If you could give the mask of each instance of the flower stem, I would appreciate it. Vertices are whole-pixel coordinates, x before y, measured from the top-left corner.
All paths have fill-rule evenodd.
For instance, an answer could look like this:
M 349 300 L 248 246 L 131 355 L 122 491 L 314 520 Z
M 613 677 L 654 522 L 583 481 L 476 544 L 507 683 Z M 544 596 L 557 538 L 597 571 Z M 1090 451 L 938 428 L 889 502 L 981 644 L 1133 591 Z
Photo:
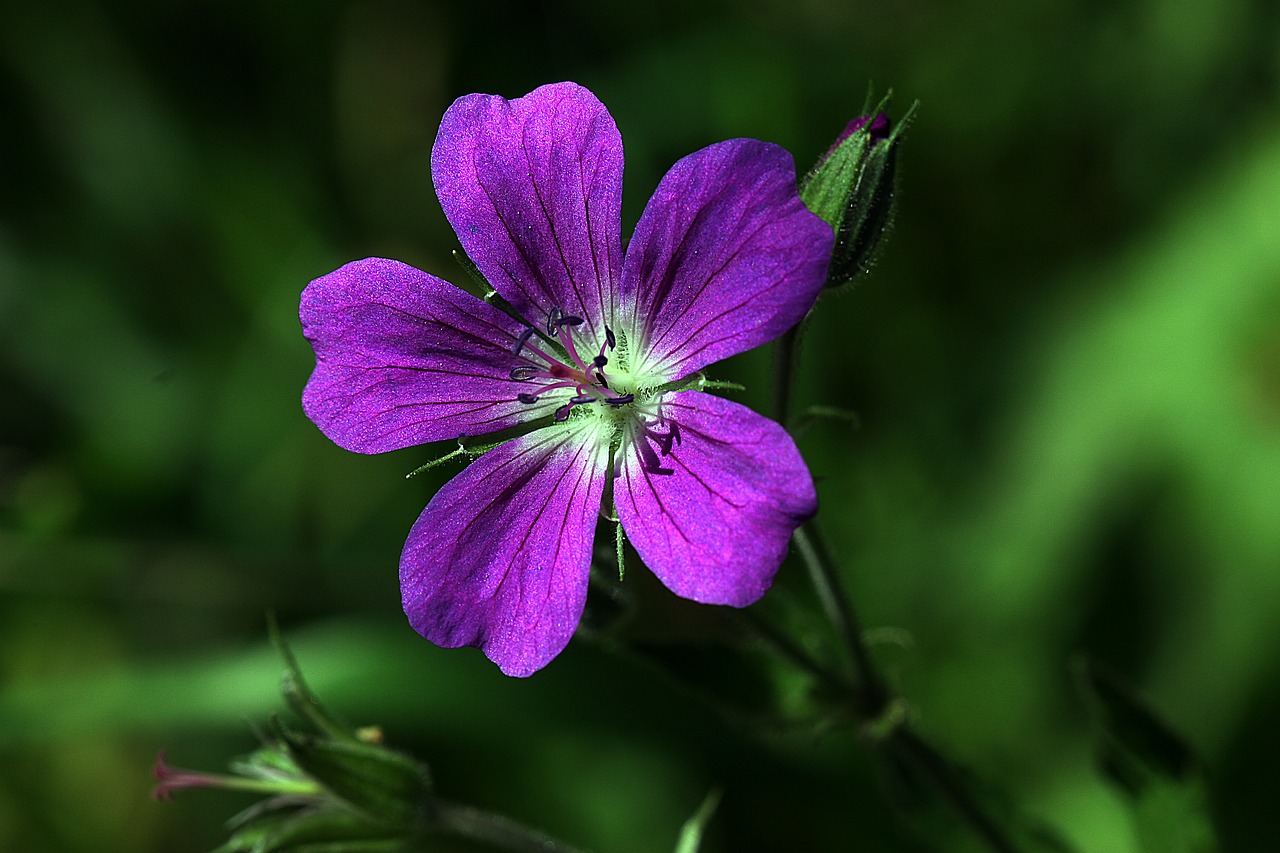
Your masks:
M 484 844 L 513 853 L 586 853 L 584 851 L 536 830 L 524 826 L 506 817 L 464 805 L 437 800 L 432 803 L 437 827 L 440 831 Z
M 835 629 L 853 664 L 855 697 L 864 716 L 872 720 L 878 719 L 887 707 L 890 700 L 889 692 L 868 650 L 858 618 L 819 531 L 811 522 L 803 525 L 794 532 L 794 540 L 808 569 L 811 582 L 826 616 Z
M 809 571 L 811 582 L 827 617 L 835 629 L 853 664 L 856 691 L 861 709 L 869 719 L 877 719 L 887 707 L 890 697 L 867 649 L 858 619 L 816 525 L 810 522 L 795 530 L 794 540 Z M 785 428 L 790 417 L 800 338 L 805 320 L 784 333 L 775 346 L 774 357 L 773 407 L 774 418 Z
M 916 766 L 934 785 L 946 801 L 994 853 L 1019 853 L 1019 848 L 992 819 L 970 790 L 959 777 L 962 771 L 948 758 L 909 727 L 904 725 L 896 729 L 886 745 L 896 749 L 900 755 L 912 761 Z
M 851 688 L 847 678 L 816 660 L 795 640 L 759 614 L 749 609 L 739 611 L 740 616 L 751 630 L 755 631 L 758 638 L 765 642 L 780 655 L 841 695 L 849 692 Z
M 792 538 L 806 566 L 819 603 L 848 655 L 854 673 L 850 697 L 857 713 L 873 728 L 879 723 L 888 723 L 887 735 L 873 740 L 877 747 L 893 752 L 916 767 L 993 853 L 1018 853 L 1019 849 L 994 821 L 961 778 L 961 771 L 953 762 L 912 728 L 909 718 L 892 719 L 893 710 L 902 706 L 876 665 L 868 649 L 859 619 L 817 525 L 810 521 L 796 529 Z M 776 343 L 774 363 L 773 408 L 775 419 L 786 428 L 791 415 L 793 382 L 796 374 L 801 323 L 787 331 Z M 774 636 L 774 645 L 795 663 L 829 683 L 847 680 L 812 660 L 800 647 Z
M 774 348 L 773 414 L 776 421 L 786 429 L 791 415 L 791 392 L 795 374 L 800 331 L 803 321 L 789 329 L 779 338 Z

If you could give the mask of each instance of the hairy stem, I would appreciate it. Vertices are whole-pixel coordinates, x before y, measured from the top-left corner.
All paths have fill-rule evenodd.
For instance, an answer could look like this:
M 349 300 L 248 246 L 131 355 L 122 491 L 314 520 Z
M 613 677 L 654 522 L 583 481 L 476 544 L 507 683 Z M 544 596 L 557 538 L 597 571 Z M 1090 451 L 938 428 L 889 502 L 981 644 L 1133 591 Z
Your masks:
M 890 701 L 889 692 L 868 650 L 858 618 L 823 540 L 816 526 L 810 522 L 797 529 L 794 534 L 794 541 L 807 567 L 811 581 L 824 612 L 836 631 L 853 665 L 855 697 L 864 716 L 873 720 L 881 716 Z
M 787 428 L 791 415 L 791 407 L 792 387 L 796 369 L 801 324 L 797 324 L 786 331 L 776 343 L 774 349 L 773 413 L 776 421 Z
M 794 540 L 809 571 L 811 582 L 827 617 L 835 629 L 852 662 L 860 704 L 866 715 L 873 719 L 879 716 L 888 704 L 889 697 L 883 681 L 875 667 L 865 643 L 859 621 L 817 526 L 808 522 L 795 531 Z M 794 379 L 797 367 L 802 322 L 787 331 L 776 343 L 774 355 L 773 410 L 775 419 L 785 427 L 791 415 Z
M 740 616 L 751 630 L 780 655 L 841 695 L 852 689 L 847 679 L 815 659 L 795 640 L 775 625 L 750 609 L 740 611 Z
M 897 728 L 886 744 L 911 761 L 934 786 L 941 795 L 962 819 L 994 853 L 1018 853 L 1019 849 L 990 816 L 960 777 L 962 771 L 933 745 L 907 726 Z
M 586 853 L 584 851 L 536 830 L 524 826 L 508 818 L 468 806 L 438 800 L 433 803 L 435 825 L 441 832 L 462 837 L 513 853 Z

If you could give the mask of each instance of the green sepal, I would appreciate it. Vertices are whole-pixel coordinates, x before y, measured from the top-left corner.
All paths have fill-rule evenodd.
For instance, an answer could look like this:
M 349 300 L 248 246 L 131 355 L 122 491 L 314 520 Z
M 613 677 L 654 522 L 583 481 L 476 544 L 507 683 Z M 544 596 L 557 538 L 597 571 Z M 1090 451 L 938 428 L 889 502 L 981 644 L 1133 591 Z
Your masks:
M 789 430 L 793 436 L 798 437 L 819 421 L 829 421 L 842 422 L 851 433 L 861 428 L 861 418 L 857 412 L 837 407 L 819 405 L 815 405 L 807 408 L 796 417 Z
M 618 578 L 619 582 L 623 581 L 625 577 L 625 536 L 621 521 L 615 521 L 615 556 L 618 572 Z
M 746 386 L 730 381 L 708 379 L 705 374 L 700 371 L 694 373 L 689 376 L 660 385 L 652 390 L 656 394 L 692 390 L 704 391 L 709 390 L 729 390 L 746 391 Z
M 745 385 L 727 380 L 717 380 L 705 379 L 697 385 L 697 390 L 704 390 L 708 389 L 715 390 L 724 390 L 743 391 L 747 390 Z
M 1116 674 L 1097 664 L 1083 659 L 1076 664 L 1079 683 L 1093 714 L 1099 762 L 1105 775 L 1125 794 L 1131 805 L 1135 828 L 1141 849 L 1147 853 L 1211 853 L 1219 848 L 1208 812 L 1202 766 L 1187 742 L 1164 722 Z
M 318 808 L 298 809 L 261 816 L 235 830 L 224 844 L 217 848 L 213 853 L 387 853 L 403 849 L 405 836 L 396 829 L 385 826 L 365 815 L 338 807 L 327 806 Z
M 304 680 L 296 659 L 281 633 L 274 616 L 269 615 L 269 633 L 271 641 L 283 659 L 285 667 L 281 688 L 284 699 L 290 708 L 319 732 L 339 741 L 359 743 L 358 739 L 351 729 L 334 718 L 323 706 Z
M 496 291 L 480 271 L 477 265 L 461 248 L 451 250 L 452 257 L 464 271 L 476 290 L 478 290 L 484 300 L 489 301 L 496 298 L 501 301 L 501 297 L 497 296 Z M 503 299 L 502 304 L 507 305 Z
M 270 741 L 249 755 L 229 762 L 231 775 L 221 787 L 228 789 L 252 791 L 272 796 L 260 804 L 265 811 L 274 808 L 279 802 L 323 795 L 323 788 L 301 770 L 283 745 Z
M 443 456 L 430 461 L 409 472 L 405 476 L 406 479 L 410 479 L 428 470 L 432 469 L 448 462 L 461 455 L 469 453 L 468 449 L 459 441 L 457 448 L 449 453 Z
M 380 745 L 351 740 L 336 740 L 289 731 L 273 719 L 272 730 L 301 770 L 319 783 L 336 798 L 384 825 L 402 830 L 412 830 L 422 827 L 430 818 L 431 781 L 427 768 L 413 759 Z
M 229 768 L 233 774 L 251 778 L 263 779 L 268 778 L 287 778 L 300 777 L 301 773 L 289 755 L 283 750 L 274 745 L 265 745 L 245 757 L 232 760 L 229 764 Z

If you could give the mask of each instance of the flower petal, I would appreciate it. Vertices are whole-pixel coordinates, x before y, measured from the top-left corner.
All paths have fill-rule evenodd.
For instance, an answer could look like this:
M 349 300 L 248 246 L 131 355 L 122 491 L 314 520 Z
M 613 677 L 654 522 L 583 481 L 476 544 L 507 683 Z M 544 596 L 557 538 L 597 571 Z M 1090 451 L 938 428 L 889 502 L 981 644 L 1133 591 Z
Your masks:
M 508 675 L 526 676 L 543 667 L 566 647 L 581 617 L 587 591 L 590 557 L 607 464 L 607 443 L 597 443 L 598 420 L 581 418 L 576 425 L 549 427 L 497 447 L 475 461 L 436 494 L 412 528 L 401 559 L 400 573 L 404 608 L 414 629 L 441 647 L 477 646 Z
M 745 606 L 759 599 L 767 590 L 786 553 L 791 534 L 798 525 L 815 514 L 817 506 L 813 481 L 791 437 L 777 424 L 739 404 L 695 391 L 685 391 L 667 395 L 662 403 L 663 414 L 674 434 L 669 453 L 659 458 L 654 439 L 643 453 L 637 442 L 626 456 L 614 490 L 616 510 L 625 532 L 646 565 L 677 595 L 703 603 Z
M 510 101 L 498 96 L 475 94 L 458 99 L 445 113 L 432 152 L 432 174 L 440 202 L 464 249 L 494 288 L 534 325 L 542 323 L 553 307 L 585 319 L 591 332 L 602 335 L 605 318 L 612 317 L 616 281 L 621 263 L 620 216 L 623 164 L 621 137 L 611 116 L 591 92 L 571 82 L 542 86 L 525 97 Z
M 555 405 L 549 401 L 525 405 L 516 399 L 525 386 L 509 378 L 512 368 L 527 363 L 511 351 L 523 326 L 490 305 L 440 279 L 397 261 L 373 258 L 351 263 L 310 283 L 302 294 L 300 316 L 305 334 L 315 350 L 317 364 L 303 394 L 303 409 L 328 437 L 343 448 L 364 453 L 377 453 L 432 441 L 493 432 L 548 413 Z
M 679 379 L 706 365 L 773 340 L 805 316 L 822 289 L 834 239 L 831 228 L 806 208 L 797 195 L 793 158 L 783 148 L 755 140 L 735 139 L 709 146 L 678 161 L 663 179 L 640 219 L 624 260 L 621 284 L 623 304 L 632 312 L 628 331 L 639 354 L 636 373 Z

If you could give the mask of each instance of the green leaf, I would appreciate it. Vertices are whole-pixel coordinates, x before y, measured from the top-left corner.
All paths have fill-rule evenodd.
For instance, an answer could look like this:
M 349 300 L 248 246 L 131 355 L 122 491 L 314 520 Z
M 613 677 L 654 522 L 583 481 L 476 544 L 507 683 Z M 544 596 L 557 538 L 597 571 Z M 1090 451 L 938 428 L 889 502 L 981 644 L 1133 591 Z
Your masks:
M 705 831 L 717 808 L 721 799 L 721 791 L 717 789 L 712 789 L 697 810 L 682 826 L 676 848 L 674 853 L 698 853 Z
M 1205 785 L 1200 765 L 1189 745 L 1153 712 L 1117 675 L 1094 663 L 1082 660 L 1078 665 L 1079 682 L 1094 715 L 1099 759 L 1104 772 L 1129 799 L 1141 848 L 1146 853 L 1212 853 L 1219 849 L 1207 810 Z

